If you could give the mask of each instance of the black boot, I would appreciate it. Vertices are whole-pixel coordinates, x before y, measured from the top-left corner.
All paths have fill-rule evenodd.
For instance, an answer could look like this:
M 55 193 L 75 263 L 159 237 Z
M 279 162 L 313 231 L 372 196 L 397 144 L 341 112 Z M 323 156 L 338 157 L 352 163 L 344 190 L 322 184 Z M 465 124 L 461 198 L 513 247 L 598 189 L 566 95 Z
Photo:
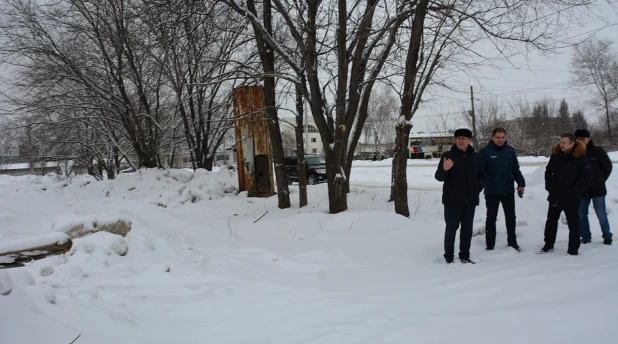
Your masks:
M 578 255 L 578 250 L 576 249 L 570 248 L 567 250 L 567 254 L 575 256 Z
M 513 243 L 509 243 L 508 246 L 513 248 L 514 249 L 519 252 L 523 251 L 522 250 L 518 244 L 516 243 L 518 242 L 511 242 Z
M 612 238 L 606 238 L 603 243 L 606 245 L 612 245 L 612 240 L 613 242 Z
M 581 241 L 582 244 L 586 244 L 591 242 L 591 239 L 589 238 L 582 238 Z
M 547 244 L 545 244 L 541 250 L 540 252 L 543 253 L 548 253 L 553 251 L 554 250 L 553 246 L 551 246 Z
M 468 258 L 460 258 L 461 262 L 464 263 L 476 264 L 475 262 Z

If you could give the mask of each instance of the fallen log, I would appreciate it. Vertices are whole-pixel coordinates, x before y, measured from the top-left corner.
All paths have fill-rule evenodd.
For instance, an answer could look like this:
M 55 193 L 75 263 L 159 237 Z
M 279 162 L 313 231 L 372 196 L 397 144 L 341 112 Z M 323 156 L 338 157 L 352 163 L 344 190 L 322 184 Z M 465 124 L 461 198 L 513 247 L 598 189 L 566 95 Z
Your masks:
M 7 242 L 0 244 L 0 269 L 3 269 L 24 266 L 24 263 L 45 258 L 51 256 L 66 253 L 72 248 L 72 242 L 67 234 L 58 232 L 53 232 L 37 236 Z

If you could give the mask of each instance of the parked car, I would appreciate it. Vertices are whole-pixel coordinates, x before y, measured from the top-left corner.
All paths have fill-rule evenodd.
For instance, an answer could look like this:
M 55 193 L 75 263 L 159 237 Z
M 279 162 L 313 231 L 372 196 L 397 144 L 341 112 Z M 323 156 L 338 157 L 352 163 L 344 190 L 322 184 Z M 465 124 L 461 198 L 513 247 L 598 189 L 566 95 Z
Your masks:
M 305 156 L 306 166 L 306 172 L 305 170 L 308 185 L 314 185 L 327 179 L 326 173 L 325 158 L 321 156 L 309 155 Z M 285 164 L 289 182 L 290 184 L 295 181 L 298 181 L 298 165 L 296 156 L 289 156 L 285 158 Z

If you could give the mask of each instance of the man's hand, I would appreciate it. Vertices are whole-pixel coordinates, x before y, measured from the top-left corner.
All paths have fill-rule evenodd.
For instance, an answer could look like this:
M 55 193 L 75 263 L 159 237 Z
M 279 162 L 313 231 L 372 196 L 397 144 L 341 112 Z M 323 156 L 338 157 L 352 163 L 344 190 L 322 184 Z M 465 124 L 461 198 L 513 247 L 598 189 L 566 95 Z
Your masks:
M 523 187 L 518 187 L 517 190 L 517 192 L 520 198 L 523 197 L 524 192 L 525 188 Z
M 443 169 L 446 171 L 450 170 L 454 164 L 454 163 L 451 159 L 447 159 L 445 156 L 443 164 Z

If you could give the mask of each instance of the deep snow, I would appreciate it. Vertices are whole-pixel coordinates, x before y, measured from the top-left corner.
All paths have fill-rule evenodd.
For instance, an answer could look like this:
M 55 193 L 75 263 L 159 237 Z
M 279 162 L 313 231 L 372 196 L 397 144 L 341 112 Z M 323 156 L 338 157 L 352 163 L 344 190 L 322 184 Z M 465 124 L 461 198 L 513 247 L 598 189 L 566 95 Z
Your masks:
M 326 184 L 309 187 L 309 206 L 299 209 L 296 183 L 291 187 L 292 209 L 279 210 L 274 196 L 267 199 L 247 198 L 245 193 L 236 194 L 236 176 L 224 168 L 218 172 L 174 170 L 170 171 L 145 170 L 110 181 L 97 182 L 83 175 L 69 180 L 56 176 L 0 177 L 0 244 L 61 230 L 70 224 L 95 219 L 125 219 L 133 223 L 127 238 L 103 232 L 75 240 L 70 254 L 37 261 L 25 267 L 6 270 L 13 284 L 9 296 L 0 296 L 0 343 L 69 343 L 81 334 L 75 343 L 529 343 L 608 343 L 616 341 L 618 312 L 618 247 L 602 245 L 599 224 L 591 211 L 592 244 L 583 245 L 577 257 L 565 256 L 568 229 L 562 220 L 554 254 L 537 255 L 542 244 L 547 202 L 543 184 L 544 158 L 520 158 L 528 186 L 523 199 L 516 198 L 518 243 L 526 250 L 520 254 L 507 247 L 503 215 L 498 218 L 497 250 L 486 252 L 483 235 L 473 237 L 471 256 L 478 265 L 442 264 L 444 226 L 440 183 L 433 178 L 437 161 L 411 161 L 408 170 L 410 219 L 396 215 L 389 200 L 390 162 L 357 162 L 352 170 L 348 212 L 329 216 Z M 607 205 L 612 230 L 618 230 L 618 172 L 609 179 Z M 475 214 L 475 233 L 483 234 L 485 207 L 482 203 Z

